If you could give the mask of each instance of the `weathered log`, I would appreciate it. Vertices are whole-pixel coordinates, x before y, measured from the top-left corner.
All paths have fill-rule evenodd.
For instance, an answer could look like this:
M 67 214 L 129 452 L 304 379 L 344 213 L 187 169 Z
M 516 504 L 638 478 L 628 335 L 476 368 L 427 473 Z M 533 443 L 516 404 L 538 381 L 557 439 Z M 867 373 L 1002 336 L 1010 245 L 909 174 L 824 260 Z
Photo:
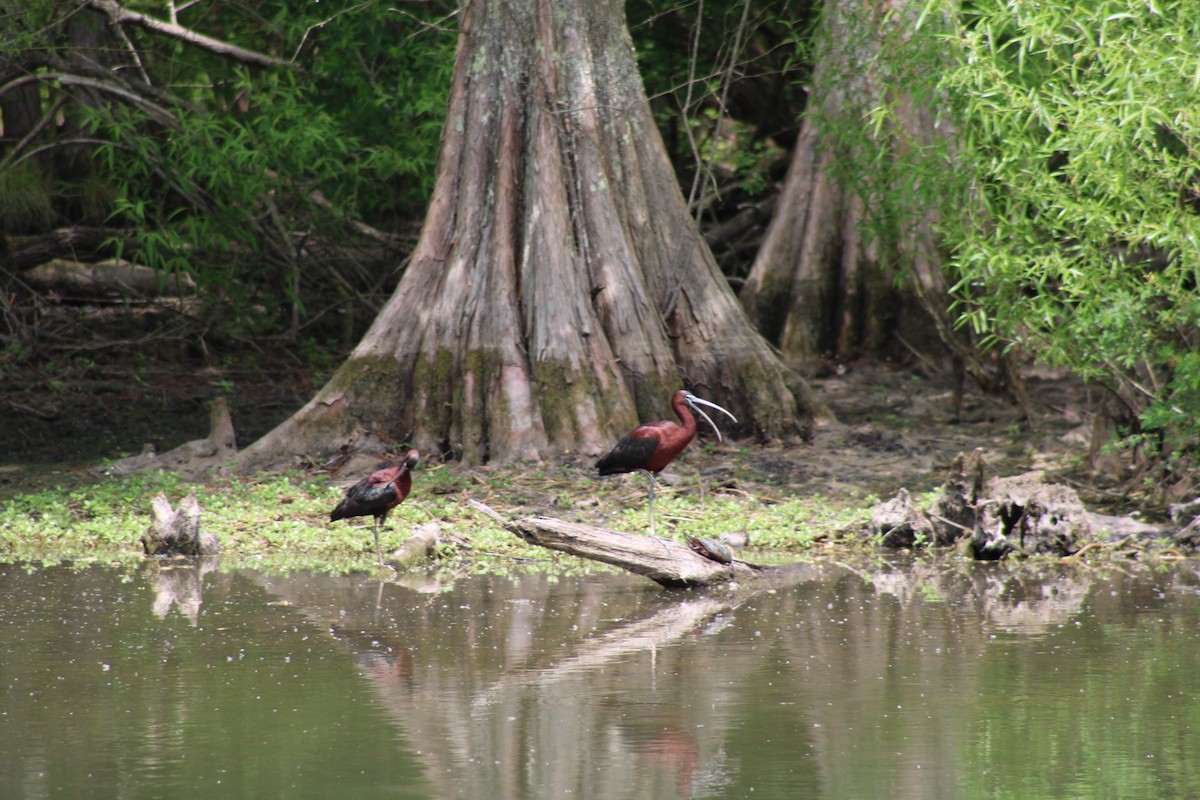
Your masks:
M 408 566 L 428 559 L 434 552 L 440 542 L 441 534 L 441 526 L 434 521 L 421 526 L 398 548 L 388 555 L 387 561 L 396 566 Z
M 152 268 L 118 259 L 110 259 L 92 264 L 59 258 L 46 262 L 24 273 L 23 278 L 31 287 L 79 298 L 91 298 L 108 296 L 137 297 L 181 296 L 195 294 L 196 283 L 186 274 L 165 276 Z
M 201 531 L 201 507 L 192 491 L 174 509 L 165 494 L 159 492 L 152 500 L 152 523 L 140 540 L 145 554 L 151 556 L 206 556 L 220 554 L 219 540 L 215 534 L 206 534 Z
M 646 577 L 665 587 L 677 588 L 711 586 L 757 575 L 764 568 L 736 559 L 724 564 L 702 556 L 683 543 L 658 537 L 625 533 L 589 525 L 568 522 L 548 517 L 531 517 L 505 523 L 509 530 L 528 543 L 616 566 Z

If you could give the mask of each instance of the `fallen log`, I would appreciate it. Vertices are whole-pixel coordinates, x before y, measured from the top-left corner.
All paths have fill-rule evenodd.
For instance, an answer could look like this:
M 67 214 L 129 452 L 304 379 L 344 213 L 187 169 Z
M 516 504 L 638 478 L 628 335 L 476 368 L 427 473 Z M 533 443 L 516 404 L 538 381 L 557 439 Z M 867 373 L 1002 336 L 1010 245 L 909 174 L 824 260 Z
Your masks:
M 21 272 L 56 258 L 76 258 L 81 257 L 93 258 L 97 256 L 112 257 L 122 253 L 126 255 L 140 251 L 136 240 L 123 231 L 108 228 L 77 226 L 58 229 L 38 236 L 20 237 L 8 237 L 12 269 Z
M 131 297 L 135 298 L 176 297 L 196 294 L 196 283 L 187 274 L 165 275 L 149 267 L 117 259 L 110 259 L 95 263 L 86 263 L 60 258 L 51 260 L 23 273 L 24 280 L 35 289 L 81 299 L 107 297 Z
M 723 563 L 701 555 L 685 544 L 663 538 L 619 532 L 603 528 L 545 517 L 531 517 L 503 523 L 511 531 L 525 542 L 619 567 L 646 577 L 665 587 L 684 588 L 719 585 L 762 574 L 766 568 L 736 559 Z

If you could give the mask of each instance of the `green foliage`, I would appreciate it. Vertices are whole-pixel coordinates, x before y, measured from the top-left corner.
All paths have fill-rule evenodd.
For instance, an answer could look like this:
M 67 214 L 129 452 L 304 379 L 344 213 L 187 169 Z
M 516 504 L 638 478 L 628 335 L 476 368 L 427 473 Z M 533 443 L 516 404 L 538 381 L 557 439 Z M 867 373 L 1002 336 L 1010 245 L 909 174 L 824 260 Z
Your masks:
M 113 70 L 111 82 L 124 90 L 98 94 L 98 103 L 65 105 L 63 114 L 84 127 L 87 139 L 100 142 L 84 186 L 64 186 L 62 192 L 80 198 L 74 218 L 55 222 L 96 222 L 97 211 L 111 212 L 112 223 L 133 232 L 141 248 L 137 259 L 168 274 L 186 271 L 197 280 L 216 323 L 248 336 L 318 315 L 312 298 L 337 297 L 349 287 L 375 287 L 377 278 L 335 274 L 340 264 L 310 254 L 354 243 L 349 218 L 389 230 L 422 211 L 431 188 L 456 39 L 453 29 L 429 24 L 447 13 L 435 3 L 402 9 L 380 2 L 317 4 L 295 0 L 274 0 L 255 6 L 185 6 L 177 11 L 179 25 L 239 47 L 285 60 L 281 66 L 251 68 L 232 58 L 151 31 L 136 38 L 138 65 Z M 22 50 L 0 49 L 0 60 L 33 59 L 24 71 L 55 68 L 37 65 L 38 53 L 53 52 L 59 63 L 74 63 L 60 3 L 37 0 L 12 19 L 13 34 L 26 44 Z M 3 170 L 3 201 L 46 226 L 49 218 L 30 202 L 40 194 L 13 190 L 16 185 L 33 186 L 25 171 Z M 62 96 L 61 86 L 46 82 L 44 105 Z M 169 9 L 152 5 L 138 10 L 165 19 Z M 128 59 L 128 50 L 114 47 L 112 59 Z M 135 79 L 143 70 L 152 88 Z
M 956 288 L 964 320 L 1002 346 L 1016 346 L 1111 386 L 1140 424 L 1177 448 L 1195 448 L 1200 440 L 1200 382 L 1196 353 L 1200 343 L 1200 238 L 1200 122 L 1196 101 L 1200 94 L 1200 18 L 1184 0 L 1149 3 L 1110 0 L 1085 6 L 1051 0 L 1016 5 L 994 1 L 971 4 L 953 35 L 960 61 L 941 79 L 963 127 L 959 162 L 972 177 L 971 212 L 947 219 L 944 229 L 960 279 Z
M 0 170 L 0 218 L 4 223 L 5 230 L 12 232 L 43 228 L 49 224 L 52 217 L 50 197 L 45 177 L 35 164 L 28 162 L 9 169 Z
M 1066 367 L 1107 387 L 1123 405 L 1123 432 L 1146 453 L 1157 454 L 1161 465 L 1200 446 L 1200 382 L 1195 355 L 1200 349 L 1200 139 L 1196 100 L 1200 95 L 1200 57 L 1195 48 L 1200 21 L 1184 0 L 1146 3 L 1111 0 L 1085 5 L 1059 0 L 1029 2 L 930 0 L 923 6 L 847 18 L 824 64 L 842 72 L 832 83 L 851 96 L 828 118 L 820 118 L 829 146 L 851 155 L 838 160 L 839 179 L 863 199 L 871 234 L 887 253 L 927 219 L 936 218 L 958 320 L 985 345 Z M 854 88 L 865 78 L 884 91 Z

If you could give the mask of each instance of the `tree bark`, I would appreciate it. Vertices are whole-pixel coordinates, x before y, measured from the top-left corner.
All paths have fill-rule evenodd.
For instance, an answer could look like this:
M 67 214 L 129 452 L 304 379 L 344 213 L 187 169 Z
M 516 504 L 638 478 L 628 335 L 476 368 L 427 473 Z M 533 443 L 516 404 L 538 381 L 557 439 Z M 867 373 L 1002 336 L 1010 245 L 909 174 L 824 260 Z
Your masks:
M 810 372 L 827 359 L 846 361 L 865 356 L 904 358 L 913 350 L 934 361 L 949 360 L 956 382 L 965 371 L 987 391 L 1005 391 L 1025 406 L 1022 384 L 1009 356 L 986 362 L 970 332 L 955 328 L 936 230 L 941 199 L 922 189 L 919 169 L 932 168 L 914 153 L 946 153 L 952 158 L 953 123 L 937 116 L 937 96 L 915 95 L 905 74 L 931 68 L 931 56 L 909 46 L 922 5 L 904 0 L 883 7 L 856 0 L 832 0 L 826 5 L 816 42 L 811 98 L 776 211 L 739 298 L 751 319 L 794 368 Z
M 838 0 L 827 4 L 818 35 L 810 101 L 775 214 L 739 298 L 750 317 L 769 340 L 776 341 L 791 365 L 811 370 L 824 358 L 847 360 L 864 354 L 877 354 L 895 344 L 890 336 L 906 306 L 891 284 L 887 269 L 896 266 L 885 259 L 886 247 L 866 237 L 864 200 L 850 183 L 844 165 L 863 170 L 877 169 L 868 155 L 835 134 L 833 121 L 844 124 L 873 98 L 867 72 L 855 66 L 867 62 L 860 50 L 871 45 L 863 36 L 848 37 L 849 26 L 863 24 L 859 0 Z
M 329 454 L 342 448 L 369 449 L 400 441 L 472 463 L 555 456 L 565 451 L 600 452 L 641 419 L 666 417 L 670 397 L 682 384 L 734 411 L 746 431 L 774 437 L 796 432 L 813 417 L 827 414 L 798 377 L 791 376 L 748 322 L 689 215 L 649 110 L 618 0 L 556 2 L 479 0 L 466 4 L 433 198 L 419 242 L 400 285 L 350 358 L 309 404 L 242 454 L 243 468 L 258 469 L 294 464 L 294 453 Z

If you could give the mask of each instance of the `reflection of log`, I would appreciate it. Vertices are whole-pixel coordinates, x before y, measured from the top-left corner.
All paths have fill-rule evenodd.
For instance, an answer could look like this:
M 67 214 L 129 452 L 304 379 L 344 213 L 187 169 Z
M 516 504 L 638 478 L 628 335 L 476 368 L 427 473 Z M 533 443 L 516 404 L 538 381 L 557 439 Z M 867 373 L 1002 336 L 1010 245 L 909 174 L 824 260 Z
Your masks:
M 722 564 L 699 555 L 683 544 L 662 538 L 631 534 L 544 517 L 520 519 L 508 524 L 509 529 L 526 542 L 585 558 L 617 566 L 648 578 L 666 587 L 690 587 L 715 585 L 758 574 L 762 568 L 736 560 L 728 564 Z
M 729 600 L 718 600 L 710 595 L 667 606 L 648 618 L 629 622 L 595 639 L 589 639 L 579 645 L 577 652 L 554 665 L 530 671 L 522 671 L 507 675 L 474 697 L 472 705 L 476 707 L 494 704 L 519 686 L 534 686 L 543 689 L 565 679 L 575 677 L 582 671 L 598 671 L 635 653 L 661 647 L 679 640 L 695 631 L 719 613 L 733 608 L 736 604 Z

